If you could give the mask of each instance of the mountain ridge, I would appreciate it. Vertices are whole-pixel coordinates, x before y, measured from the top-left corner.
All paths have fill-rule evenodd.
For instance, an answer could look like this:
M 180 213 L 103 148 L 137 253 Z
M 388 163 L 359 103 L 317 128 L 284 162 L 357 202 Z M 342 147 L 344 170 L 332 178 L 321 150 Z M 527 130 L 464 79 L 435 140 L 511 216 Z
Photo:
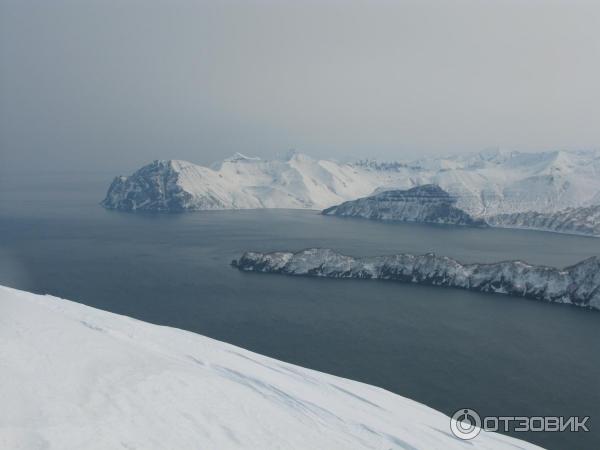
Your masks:
M 289 158 L 269 160 L 243 155 L 235 155 L 209 167 L 202 166 L 179 160 L 167 161 L 155 161 L 143 167 L 128 177 L 120 176 L 114 179 L 102 204 L 105 208 L 133 211 L 188 211 L 210 209 L 285 208 L 324 209 L 342 202 L 368 196 L 386 190 L 403 190 L 426 184 L 435 184 L 457 198 L 456 206 L 473 216 L 479 217 L 527 211 L 556 212 L 569 207 L 589 206 L 600 200 L 600 151 L 563 151 L 531 153 L 491 151 L 476 154 L 423 158 L 407 162 L 376 162 L 372 160 L 344 163 L 323 159 L 319 160 L 300 153 L 294 153 Z

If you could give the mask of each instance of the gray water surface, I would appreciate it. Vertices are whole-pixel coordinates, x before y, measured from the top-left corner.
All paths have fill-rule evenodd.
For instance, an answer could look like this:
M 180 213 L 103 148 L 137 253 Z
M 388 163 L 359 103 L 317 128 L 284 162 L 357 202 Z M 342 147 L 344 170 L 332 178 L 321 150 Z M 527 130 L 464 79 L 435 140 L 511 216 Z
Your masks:
M 590 433 L 514 433 L 516 437 L 553 449 L 600 449 L 600 313 L 507 296 L 379 281 L 314 279 L 238 272 L 228 264 L 244 251 L 296 250 L 316 246 L 329 247 L 356 256 L 406 252 L 423 253 L 431 251 L 467 262 L 489 262 L 508 259 L 522 259 L 532 263 L 563 266 L 600 253 L 600 239 L 528 231 L 392 224 L 321 216 L 315 211 L 272 210 L 205 212 L 171 215 L 136 214 L 107 211 L 98 206 L 111 177 L 94 174 L 35 175 L 2 180 L 0 196 L 0 283 L 22 289 L 60 296 L 99 308 L 156 323 L 190 330 L 289 362 L 373 384 L 434 407 L 448 414 L 468 406 L 483 415 L 590 415 Z

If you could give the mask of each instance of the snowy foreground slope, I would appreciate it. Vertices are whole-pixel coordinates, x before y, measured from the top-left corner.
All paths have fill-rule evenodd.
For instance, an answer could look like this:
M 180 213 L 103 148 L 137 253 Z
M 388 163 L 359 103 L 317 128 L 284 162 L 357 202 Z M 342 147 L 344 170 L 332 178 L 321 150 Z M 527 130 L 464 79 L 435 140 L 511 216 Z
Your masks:
M 359 217 L 369 219 L 391 221 L 429 223 L 484 227 L 488 225 L 483 220 L 474 218 L 464 211 L 454 206 L 457 200 L 437 185 L 422 185 L 405 190 L 394 190 L 381 192 L 371 196 L 349 201 L 323 210 L 321 214 L 348 217 Z
M 406 189 L 425 184 L 435 184 L 457 198 L 457 206 L 473 216 L 484 217 L 496 214 L 528 211 L 555 212 L 565 208 L 600 204 L 600 151 L 527 153 L 494 151 L 473 154 L 421 159 L 408 162 L 381 163 L 370 161 L 344 163 L 328 160 L 317 160 L 296 152 L 285 159 L 265 160 L 238 154 L 210 167 L 174 160 L 155 161 L 141 168 L 130 176 L 115 177 L 102 204 L 109 209 L 153 211 L 174 211 L 252 208 L 298 208 L 321 209 L 386 190 Z
M 379 388 L 291 365 L 189 332 L 150 324 L 53 297 L 36 295 L 0 286 L 0 449 L 110 450 L 115 449 L 291 449 L 410 449 L 540 449 L 534 445 L 496 434 L 483 432 L 471 442 L 461 441 L 450 434 L 448 417 L 432 409 Z
M 592 257 L 574 265 L 561 269 L 551 267 L 531 265 L 521 261 L 506 261 L 490 264 L 463 264 L 449 257 L 437 256 L 431 253 L 422 255 L 402 254 L 387 256 L 355 258 L 340 254 L 331 249 L 315 248 L 296 252 L 277 252 L 269 253 L 247 252 L 231 263 L 242 271 L 248 271 L 334 278 L 351 278 L 393 280 L 414 283 L 462 288 L 476 291 L 509 294 L 548 302 L 565 303 L 600 310 L 600 257 Z

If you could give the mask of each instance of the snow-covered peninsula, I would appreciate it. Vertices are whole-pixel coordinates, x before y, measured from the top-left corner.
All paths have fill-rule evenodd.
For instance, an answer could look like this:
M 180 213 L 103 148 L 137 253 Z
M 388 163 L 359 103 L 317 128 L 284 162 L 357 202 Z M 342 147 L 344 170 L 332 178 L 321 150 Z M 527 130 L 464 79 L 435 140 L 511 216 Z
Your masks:
M 389 221 L 429 223 L 438 224 L 487 227 L 486 221 L 474 218 L 464 211 L 454 206 L 457 200 L 437 185 L 423 185 L 406 190 L 395 190 L 381 192 L 371 196 L 349 201 L 323 210 L 321 214 L 348 217 L 359 217 L 369 219 Z
M 483 432 L 468 444 L 452 436 L 447 416 L 428 407 L 379 388 L 292 365 L 186 331 L 154 325 L 54 297 L 37 295 L 0 286 L 0 399 L 0 448 L 32 450 L 189 449 L 369 449 L 458 450 L 466 448 L 535 450 L 541 448 L 500 434 Z
M 567 208 L 556 212 L 548 212 L 544 213 L 535 211 L 531 211 L 497 215 L 491 216 L 486 219 L 488 224 L 495 227 L 533 229 L 538 230 L 600 237 L 600 205 L 593 205 L 595 206 Z
M 574 265 L 561 269 L 551 267 L 531 265 L 521 261 L 506 261 L 490 264 L 463 264 L 451 258 L 432 254 L 417 255 L 407 254 L 400 254 L 388 256 L 356 258 L 340 254 L 330 249 L 313 248 L 294 253 L 290 252 L 275 252 L 271 253 L 247 252 L 231 263 L 240 270 L 247 271 L 334 278 L 346 278 L 377 279 L 462 288 L 477 291 L 507 294 L 550 302 L 563 303 L 600 310 L 600 257 L 592 257 Z

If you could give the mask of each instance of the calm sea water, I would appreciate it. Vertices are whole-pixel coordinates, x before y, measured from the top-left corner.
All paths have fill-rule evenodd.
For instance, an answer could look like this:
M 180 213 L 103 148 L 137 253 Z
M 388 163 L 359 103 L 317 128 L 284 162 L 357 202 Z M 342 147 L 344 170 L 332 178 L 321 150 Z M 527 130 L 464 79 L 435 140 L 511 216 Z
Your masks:
M 373 384 L 434 407 L 449 414 L 462 407 L 473 408 L 483 415 L 590 415 L 591 433 L 519 433 L 514 436 L 554 449 L 599 449 L 600 441 L 600 313 L 517 298 L 389 282 L 297 278 L 263 274 L 242 273 L 230 267 L 229 262 L 246 250 L 295 250 L 315 246 L 331 247 L 351 255 L 374 255 L 401 252 L 435 252 L 469 262 L 520 258 L 533 263 L 563 266 L 600 253 L 600 239 L 522 231 L 388 224 L 359 220 L 324 217 L 313 211 L 274 210 L 206 212 L 171 215 L 146 215 L 107 211 L 98 206 L 111 175 L 94 174 L 21 175 L 0 180 L 0 283 L 40 293 L 48 293 L 151 322 L 190 330 L 289 362 Z

